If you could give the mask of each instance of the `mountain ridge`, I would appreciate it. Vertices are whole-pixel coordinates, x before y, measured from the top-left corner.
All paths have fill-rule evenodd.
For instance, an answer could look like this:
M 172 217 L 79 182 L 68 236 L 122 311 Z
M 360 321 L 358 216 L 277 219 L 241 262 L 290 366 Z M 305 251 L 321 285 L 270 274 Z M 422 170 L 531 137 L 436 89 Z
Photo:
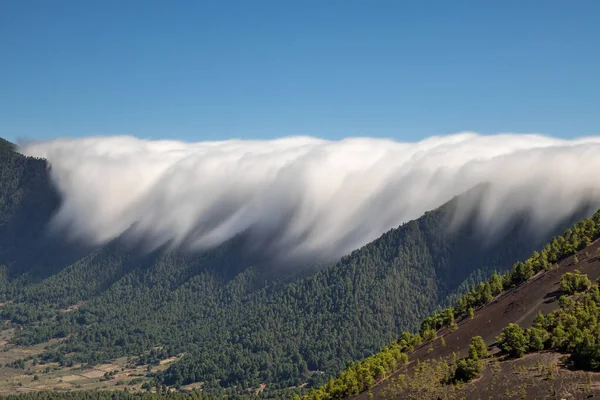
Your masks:
M 472 283 L 485 279 L 496 269 L 502 271 L 544 242 L 528 236 L 526 215 L 511 221 L 495 242 L 482 245 L 482 233 L 477 224 L 476 209 L 452 230 L 446 229 L 452 219 L 458 196 L 439 208 L 389 231 L 334 263 L 290 277 L 272 276 L 244 252 L 244 235 L 240 235 L 216 248 L 197 254 L 183 254 L 165 249 L 140 255 L 123 241 L 117 240 L 65 263 L 64 258 L 53 260 L 35 247 L 29 249 L 27 257 L 46 256 L 46 265 L 55 264 L 36 277 L 36 269 L 25 271 L 14 268 L 11 272 L 30 274 L 31 280 L 3 280 L 3 285 L 14 285 L 2 293 L 8 302 L 0 308 L 0 315 L 9 322 L 4 325 L 8 351 L 47 344 L 23 365 L 36 370 L 35 360 L 58 364 L 65 373 L 78 364 L 88 368 L 126 358 L 132 361 L 122 365 L 127 374 L 138 374 L 139 365 L 151 370 L 139 383 L 125 386 L 133 390 L 145 385 L 176 388 L 201 383 L 205 393 L 232 396 L 262 387 L 265 395 L 287 398 L 302 386 L 316 387 L 344 368 L 347 360 L 361 359 L 372 354 L 406 329 L 414 330 L 425 317 L 466 290 Z M 17 171 L 34 171 L 47 185 L 51 185 L 44 160 L 33 161 L 15 153 L 10 156 L 22 164 Z M 42 220 L 47 223 L 59 203 L 50 201 Z M 15 167 L 3 157 L 0 167 L 9 172 Z M 483 185 L 463 195 L 476 197 L 487 186 Z M 34 192 L 31 186 L 28 196 L 49 196 L 45 190 Z M 41 228 L 35 225 L 30 235 L 40 237 Z M 18 227 L 26 231 L 32 226 Z

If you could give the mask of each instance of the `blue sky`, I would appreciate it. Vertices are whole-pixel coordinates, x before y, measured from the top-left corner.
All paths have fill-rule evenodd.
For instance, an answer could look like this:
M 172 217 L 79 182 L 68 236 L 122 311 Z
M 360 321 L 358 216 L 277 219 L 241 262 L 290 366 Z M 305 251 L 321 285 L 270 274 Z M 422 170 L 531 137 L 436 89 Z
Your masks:
M 0 137 L 33 139 L 100 134 L 130 134 L 145 138 L 176 138 L 190 141 L 234 138 L 267 138 L 302 134 L 336 139 L 348 136 L 378 136 L 414 141 L 429 136 L 469 130 L 485 133 L 508 132 L 539 132 L 564 137 L 600 134 L 600 1 L 402 1 L 256 0 L 190 1 L 110 0 L 62 1 L 3 0 L 0 4 Z

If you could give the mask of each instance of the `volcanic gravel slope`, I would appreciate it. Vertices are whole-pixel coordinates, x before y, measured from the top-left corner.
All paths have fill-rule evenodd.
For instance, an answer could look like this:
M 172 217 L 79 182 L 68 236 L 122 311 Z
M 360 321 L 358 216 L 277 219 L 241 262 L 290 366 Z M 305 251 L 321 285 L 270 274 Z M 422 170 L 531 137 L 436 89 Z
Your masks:
M 528 281 L 499 295 L 485 306 L 476 311 L 473 319 L 465 318 L 457 321 L 459 328 L 451 333 L 447 327 L 439 331 L 437 336 L 444 338 L 445 346 L 442 345 L 440 339 L 436 339 L 432 348 L 429 342 L 416 349 L 410 356 L 408 366 L 401 368 L 368 391 L 360 394 L 355 399 L 482 399 L 575 399 L 600 398 L 600 373 L 569 370 L 561 366 L 564 356 L 553 352 L 546 352 L 530 354 L 521 359 L 489 363 L 482 376 L 459 389 L 448 386 L 432 390 L 426 390 L 427 377 L 416 376 L 414 384 L 423 379 L 423 390 L 398 391 L 394 383 L 400 374 L 406 374 L 409 378 L 414 376 L 415 366 L 428 360 L 450 359 L 454 351 L 460 357 L 466 357 L 472 336 L 481 336 L 488 345 L 492 354 L 499 351 L 495 346 L 496 338 L 511 321 L 526 329 L 531 326 L 537 314 L 541 311 L 544 315 L 558 307 L 559 287 L 559 279 L 564 273 L 578 270 L 588 276 L 593 282 L 600 276 L 600 259 L 597 252 L 600 245 L 600 239 L 577 253 L 578 262 L 574 264 L 574 256 L 562 259 L 555 270 L 541 272 Z M 548 379 L 548 368 L 553 365 L 555 372 L 552 379 Z M 420 373 L 427 375 L 427 371 Z

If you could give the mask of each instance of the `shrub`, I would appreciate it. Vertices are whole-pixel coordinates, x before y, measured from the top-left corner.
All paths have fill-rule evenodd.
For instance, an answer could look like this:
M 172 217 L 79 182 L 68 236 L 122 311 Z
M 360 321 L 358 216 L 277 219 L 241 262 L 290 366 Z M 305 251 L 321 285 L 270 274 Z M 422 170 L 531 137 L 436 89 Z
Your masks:
M 437 332 L 433 329 L 427 329 L 423 332 L 422 336 L 425 341 L 427 341 L 434 340 L 437 336 Z
M 514 357 L 522 357 L 528 350 L 529 346 L 529 342 L 524 330 L 516 324 L 511 323 L 506 327 L 504 328 L 500 336 L 497 338 L 498 342 L 498 347 L 504 352 Z
M 526 334 L 528 342 L 528 347 L 529 351 L 540 351 L 544 349 L 550 337 L 549 333 L 545 329 L 539 328 L 530 328 L 526 330 Z
M 481 336 L 474 336 L 469 347 L 469 358 L 474 359 L 480 359 L 484 358 L 488 356 L 487 346 Z
M 456 365 L 456 369 L 454 377 L 455 381 L 467 382 L 474 378 L 479 376 L 483 369 L 483 361 L 479 359 L 474 359 L 468 358 L 457 361 Z
M 560 279 L 560 286 L 561 290 L 569 294 L 573 294 L 575 293 L 584 291 L 590 288 L 592 284 L 587 275 L 581 274 L 576 271 L 575 273 L 568 272 L 562 275 Z

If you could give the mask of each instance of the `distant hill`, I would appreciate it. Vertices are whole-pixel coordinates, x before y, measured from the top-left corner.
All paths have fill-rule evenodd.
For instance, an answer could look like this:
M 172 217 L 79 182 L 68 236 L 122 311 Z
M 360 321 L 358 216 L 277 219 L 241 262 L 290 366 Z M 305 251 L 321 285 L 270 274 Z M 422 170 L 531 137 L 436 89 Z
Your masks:
M 121 238 L 99 249 L 82 249 L 47 233 L 47 224 L 62 200 L 52 186 L 45 161 L 25 157 L 10 150 L 0 154 L 0 262 L 6 273 L 0 274 L 1 318 L 7 321 L 2 332 L 10 351 L 1 356 L 14 361 L 20 350 L 36 355 L 22 361 L 24 367 L 38 372 L 40 362 L 58 362 L 59 369 L 51 373 L 68 376 L 81 374 L 74 366 L 120 365 L 125 382 L 118 386 L 133 389 L 145 385 L 174 388 L 202 386 L 204 394 L 241 395 L 256 390 L 279 399 L 322 384 L 345 367 L 347 361 L 363 359 L 398 337 L 403 330 L 417 330 L 421 321 L 439 307 L 452 303 L 473 284 L 486 280 L 494 270 L 505 271 L 517 260 L 524 258 L 550 238 L 529 235 L 527 214 L 510 222 L 491 244 L 476 224 L 475 212 L 453 231 L 448 230 L 458 199 L 386 233 L 374 241 L 331 265 L 315 270 L 307 266 L 285 278 L 246 254 L 244 234 L 201 254 L 186 254 L 160 249 L 147 255 Z M 486 189 L 485 184 L 463 195 L 480 196 Z M 67 387 L 93 385 L 84 380 Z M 140 375 L 139 368 L 150 370 Z

